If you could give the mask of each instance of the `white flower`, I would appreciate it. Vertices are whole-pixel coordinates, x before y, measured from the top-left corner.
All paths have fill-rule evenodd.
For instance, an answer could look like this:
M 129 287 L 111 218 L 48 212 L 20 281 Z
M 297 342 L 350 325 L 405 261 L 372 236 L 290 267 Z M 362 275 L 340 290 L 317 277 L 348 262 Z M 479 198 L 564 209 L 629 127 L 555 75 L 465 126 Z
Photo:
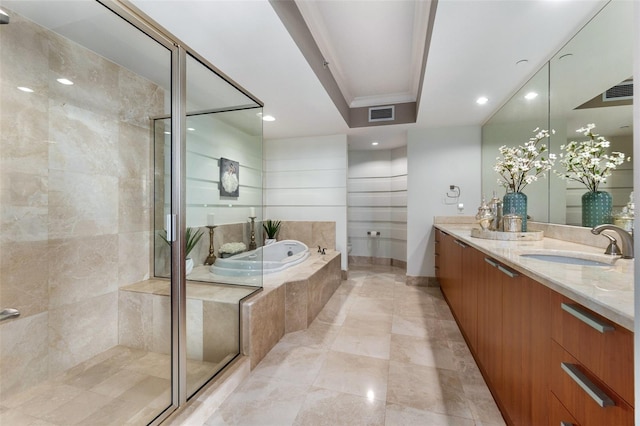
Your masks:
M 240 242 L 233 242 L 231 243 L 226 243 L 222 245 L 219 249 L 219 253 L 233 254 L 240 253 L 246 251 L 246 246 L 244 243 Z
M 496 157 L 496 162 L 494 169 L 500 176 L 499 183 L 512 191 L 517 192 L 521 191 L 525 186 L 537 180 L 539 175 L 542 175 L 551 169 L 555 161 L 555 155 L 549 154 L 547 159 L 542 156 L 548 150 L 546 145 L 540 143 L 541 140 L 549 137 L 549 133 L 546 129 L 541 131 L 537 128 L 532 132 L 536 133 L 535 137 L 530 138 L 523 146 L 513 147 L 508 147 L 504 145 L 499 148 L 500 156 Z
M 600 183 L 604 183 L 616 167 L 624 162 L 625 154 L 618 152 L 606 153 L 606 148 L 610 148 L 610 142 L 603 137 L 593 133 L 592 131 L 596 126 L 592 123 L 576 131 L 589 137 L 589 140 L 580 142 L 573 141 L 560 147 L 564 152 L 560 154 L 560 164 L 564 166 L 566 170 L 565 172 L 554 171 L 555 174 L 564 179 L 577 181 L 585 185 L 589 191 L 596 192 Z

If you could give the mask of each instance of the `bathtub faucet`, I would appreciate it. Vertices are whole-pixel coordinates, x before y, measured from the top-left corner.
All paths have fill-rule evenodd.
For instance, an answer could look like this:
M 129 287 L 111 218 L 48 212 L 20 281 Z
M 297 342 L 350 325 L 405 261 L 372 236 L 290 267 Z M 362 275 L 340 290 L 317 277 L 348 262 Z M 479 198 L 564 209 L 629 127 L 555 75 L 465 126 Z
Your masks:
M 325 251 L 326 249 L 327 248 L 322 248 L 321 253 L 323 255 L 327 254 L 326 253 Z
M 318 253 L 321 253 L 322 252 L 321 247 L 322 246 L 318 245 Z
M 592 228 L 591 233 L 598 235 L 605 230 L 611 230 L 615 231 L 619 234 L 621 242 L 622 248 L 622 258 L 627 259 L 634 259 L 634 243 L 632 235 L 629 232 L 622 228 L 614 225 L 608 224 L 604 224 Z

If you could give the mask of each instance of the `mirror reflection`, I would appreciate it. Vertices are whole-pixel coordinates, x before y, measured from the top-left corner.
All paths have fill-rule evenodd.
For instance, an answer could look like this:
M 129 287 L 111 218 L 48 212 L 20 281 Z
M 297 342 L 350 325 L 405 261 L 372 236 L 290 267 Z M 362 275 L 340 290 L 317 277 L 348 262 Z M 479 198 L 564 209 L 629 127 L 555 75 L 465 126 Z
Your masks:
M 495 190 L 499 197 L 504 196 L 504 189 L 497 184 L 497 175 L 493 169 L 499 146 L 514 146 L 522 144 L 530 138 L 534 129 L 553 129 L 556 133 L 547 141 L 552 153 L 559 154 L 562 146 L 572 141 L 584 141 L 589 138 L 575 131 L 592 123 L 597 127 L 592 131 L 610 140 L 609 152 L 618 151 L 629 157 L 633 156 L 632 99 L 633 47 L 632 2 L 610 2 L 530 80 L 483 126 L 482 171 L 482 193 L 489 198 Z M 582 197 L 588 190 L 582 183 L 564 180 L 551 173 L 549 177 L 533 183 L 525 189 L 528 200 L 528 216 L 537 221 L 576 225 L 582 225 Z M 614 216 L 626 209 L 633 187 L 632 162 L 623 162 L 599 189 L 612 195 L 612 212 Z M 557 161 L 555 169 L 563 170 Z

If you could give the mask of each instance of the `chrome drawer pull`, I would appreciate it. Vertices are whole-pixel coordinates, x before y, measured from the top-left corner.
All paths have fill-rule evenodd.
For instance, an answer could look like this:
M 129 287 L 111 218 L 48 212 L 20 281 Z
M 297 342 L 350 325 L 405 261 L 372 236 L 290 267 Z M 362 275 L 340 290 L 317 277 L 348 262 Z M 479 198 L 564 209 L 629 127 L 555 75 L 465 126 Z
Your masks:
M 560 424 L 560 426 L 574 426 L 574 424 L 572 423 L 567 422 L 563 421 L 561 421 Z
M 514 278 L 518 276 L 518 273 L 517 273 L 506 268 L 501 265 L 498 264 L 497 267 L 500 271 L 512 278 Z
M 7 309 L 2 309 L 0 312 L 0 321 L 8 320 L 8 319 L 19 316 L 20 312 L 16 309 L 10 308 L 5 308 Z
M 561 365 L 562 369 L 601 407 L 615 406 L 615 402 L 591 381 L 573 364 L 562 362 Z
M 458 245 L 463 248 L 467 248 L 469 246 L 457 240 L 454 240 L 454 242 Z
M 581 309 L 578 306 L 561 303 L 561 308 L 578 319 L 601 333 L 603 333 L 616 330 L 615 328 L 609 324 L 602 321 L 593 315 L 588 312 Z
M 486 263 L 487 263 L 494 267 L 496 267 L 499 265 L 496 262 L 490 259 L 485 257 L 484 259 Z

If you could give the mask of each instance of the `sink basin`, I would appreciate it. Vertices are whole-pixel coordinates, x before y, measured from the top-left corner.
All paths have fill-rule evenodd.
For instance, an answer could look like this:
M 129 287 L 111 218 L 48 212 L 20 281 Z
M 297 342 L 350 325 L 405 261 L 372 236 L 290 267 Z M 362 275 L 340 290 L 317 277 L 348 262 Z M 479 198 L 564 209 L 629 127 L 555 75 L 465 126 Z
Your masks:
M 519 256 L 533 259 L 542 260 L 546 262 L 562 263 L 566 265 L 599 266 L 612 266 L 618 258 L 611 256 L 598 255 L 587 253 L 524 253 Z

